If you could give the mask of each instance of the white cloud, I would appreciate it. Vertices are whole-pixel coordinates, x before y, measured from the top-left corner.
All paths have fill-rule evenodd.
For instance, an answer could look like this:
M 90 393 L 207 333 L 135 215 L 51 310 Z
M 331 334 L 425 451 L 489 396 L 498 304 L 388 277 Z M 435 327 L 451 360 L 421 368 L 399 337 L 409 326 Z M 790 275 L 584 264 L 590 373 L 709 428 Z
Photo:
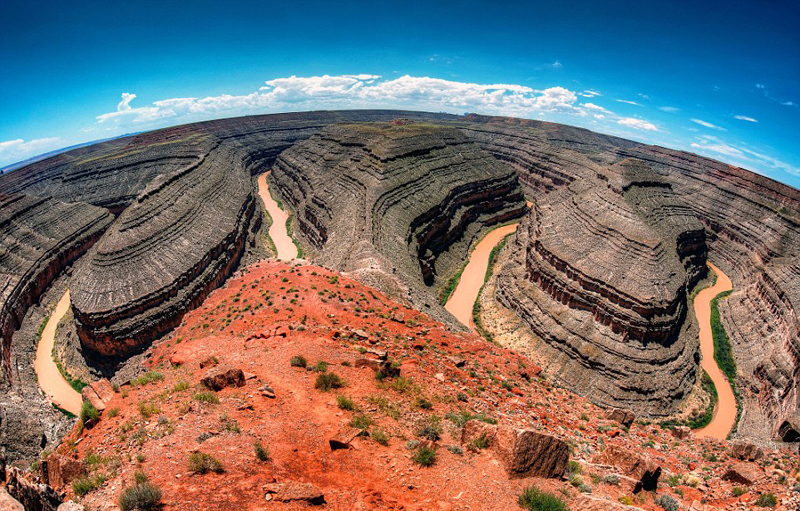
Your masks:
M 622 103 L 638 106 L 642 106 L 641 104 L 634 101 L 627 100 L 621 99 L 616 99 L 615 101 Z
M 716 125 L 706 121 L 700 119 L 692 118 L 691 121 L 704 127 L 722 131 L 728 131 L 724 128 Z
M 155 101 L 150 106 L 136 107 L 130 106 L 135 94 L 124 93 L 116 111 L 97 116 L 97 122 L 133 125 L 163 124 L 167 118 L 170 123 L 207 119 L 227 115 L 239 115 L 283 111 L 334 108 L 409 108 L 460 113 L 471 111 L 497 115 L 530 116 L 552 113 L 587 116 L 588 112 L 577 103 L 577 93 L 559 86 L 538 90 L 523 85 L 511 84 L 482 84 L 461 82 L 428 77 L 414 77 L 407 75 L 389 81 L 377 75 L 359 74 L 351 75 L 300 77 L 294 76 L 269 80 L 259 90 L 247 95 L 224 95 L 201 98 L 177 98 Z
M 640 119 L 632 118 L 622 118 L 617 121 L 618 124 L 640 130 L 651 131 L 659 131 L 658 127 L 651 123 Z
M 734 115 L 734 118 L 738 120 L 748 121 L 749 122 L 756 123 L 759 122 L 755 119 L 751 117 L 742 115 Z
M 659 107 L 659 109 L 665 112 L 671 113 L 675 113 L 680 111 L 680 109 L 676 107 L 670 106 L 663 106 Z
M 552 65 L 552 67 L 557 69 L 563 67 L 563 65 L 560 61 L 556 60 Z
M 60 148 L 64 145 L 63 141 L 57 137 L 50 137 L 26 141 L 22 139 L 17 139 L 0 142 L 0 166 L 4 166 L 10 164 L 36 156 L 40 154 Z
M 599 92 L 592 90 L 586 90 L 579 94 L 580 95 L 589 98 L 598 96 L 602 96 L 603 95 Z
M 598 112 L 611 114 L 613 112 L 611 112 L 603 107 L 590 102 L 585 103 L 581 104 L 581 106 L 587 109 Z

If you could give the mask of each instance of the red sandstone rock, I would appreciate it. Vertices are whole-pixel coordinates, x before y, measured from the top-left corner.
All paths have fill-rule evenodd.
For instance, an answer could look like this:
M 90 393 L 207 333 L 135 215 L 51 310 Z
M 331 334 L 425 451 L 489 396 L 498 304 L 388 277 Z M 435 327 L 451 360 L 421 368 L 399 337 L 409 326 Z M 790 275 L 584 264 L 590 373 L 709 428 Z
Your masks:
M 493 447 L 496 443 L 497 429 L 496 425 L 473 419 L 467 422 L 462 429 L 461 440 L 462 444 L 467 445 L 483 437 L 486 441 L 489 447 Z
M 723 479 L 746 485 L 751 485 L 753 484 L 764 476 L 764 474 L 757 464 L 751 463 L 743 462 L 741 463 L 736 463 L 729 468 L 723 476 Z
M 731 445 L 731 456 L 746 461 L 756 461 L 760 459 L 764 456 L 763 450 L 759 447 L 751 443 L 738 442 Z
M 325 497 L 321 490 L 312 484 L 291 481 L 284 483 L 272 483 L 265 486 L 268 501 L 283 502 L 296 502 L 301 501 L 316 505 L 320 505 L 325 503 Z
M 552 436 L 527 429 L 521 429 L 502 427 L 498 429 L 496 450 L 508 473 L 513 477 L 527 477 L 531 476 L 548 478 L 561 477 L 564 473 L 569 457 L 569 446 L 563 441 Z
M 68 484 L 73 480 L 82 476 L 86 473 L 86 467 L 84 462 L 56 453 L 52 453 L 42 463 L 42 467 L 43 475 L 46 474 L 46 482 L 55 488 L 58 488 Z
M 608 420 L 612 420 L 628 428 L 630 428 L 635 420 L 636 416 L 632 411 L 620 409 L 615 408 L 610 410 L 606 413 L 606 417 Z
M 637 479 L 640 483 L 634 491 L 637 493 L 643 489 L 649 491 L 656 490 L 661 472 L 661 467 L 648 457 L 631 450 L 625 449 L 616 445 L 606 447 L 599 457 L 599 461 L 617 467 L 626 475 Z
M 245 382 L 243 370 L 225 365 L 221 365 L 213 368 L 206 372 L 201 381 L 204 385 L 213 390 L 221 390 L 224 388 L 234 386 L 239 387 L 244 386 Z

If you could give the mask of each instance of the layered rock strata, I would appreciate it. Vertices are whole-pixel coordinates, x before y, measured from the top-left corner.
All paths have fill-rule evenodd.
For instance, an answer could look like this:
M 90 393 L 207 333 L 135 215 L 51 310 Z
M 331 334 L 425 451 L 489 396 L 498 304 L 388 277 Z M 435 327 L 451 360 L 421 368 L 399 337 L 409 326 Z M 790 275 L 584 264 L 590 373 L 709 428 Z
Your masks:
M 531 213 L 521 224 L 507 260 L 498 278 L 497 299 L 522 317 L 541 342 L 535 349 L 549 358 L 550 367 L 566 385 L 582 392 L 602 404 L 659 414 L 669 414 L 695 383 L 697 340 L 688 311 L 687 292 L 705 273 L 706 248 L 704 227 L 678 200 L 669 184 L 653 176 L 641 162 L 628 160 L 609 168 L 597 167 L 597 179 L 580 179 L 536 201 Z
M 439 284 L 462 264 L 471 243 L 489 227 L 518 217 L 524 213 L 526 205 L 513 169 L 500 163 L 455 129 L 431 124 L 382 124 L 335 125 L 282 153 L 270 178 L 295 215 L 297 231 L 308 244 L 310 255 L 321 264 L 351 272 L 394 294 L 435 305 L 429 286 Z
M 19 194 L 8 195 L 0 194 L 0 331 L 2 335 L 3 375 L 7 377 L 10 370 L 10 346 L 13 332 L 18 329 L 29 307 L 40 300 L 40 296 L 58 274 L 87 250 L 100 236 L 111 223 L 112 216 L 103 209 L 80 203 L 65 203 L 49 198 L 42 198 Z

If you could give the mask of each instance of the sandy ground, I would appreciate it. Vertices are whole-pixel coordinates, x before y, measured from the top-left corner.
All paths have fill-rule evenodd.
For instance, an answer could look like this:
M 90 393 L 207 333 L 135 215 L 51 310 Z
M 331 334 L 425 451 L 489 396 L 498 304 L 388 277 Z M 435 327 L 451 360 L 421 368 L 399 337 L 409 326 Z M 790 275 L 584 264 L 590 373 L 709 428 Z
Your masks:
M 269 172 L 259 175 L 258 182 L 259 194 L 264 204 L 272 219 L 272 223 L 269 229 L 269 234 L 275 245 L 278 253 L 277 258 L 282 261 L 290 261 L 298 257 L 297 248 L 288 234 L 286 228 L 286 222 L 289 216 L 286 212 L 279 208 L 277 203 L 273 199 L 270 194 L 267 179 Z
M 463 324 L 474 330 L 473 313 L 473 307 L 484 281 L 491 251 L 504 237 L 516 231 L 518 224 L 511 224 L 494 229 L 481 240 L 471 254 L 469 262 L 465 268 L 455 289 L 444 307 Z
M 735 398 L 729 381 L 719 368 L 714 358 L 714 346 L 710 320 L 711 310 L 710 303 L 718 294 L 732 289 L 732 281 L 721 270 L 709 262 L 709 267 L 718 275 L 715 285 L 699 292 L 694 301 L 694 310 L 700 326 L 700 339 L 702 359 L 701 366 L 710 376 L 717 390 L 719 399 L 711 422 L 705 427 L 695 431 L 696 435 L 701 438 L 708 437 L 718 439 L 725 439 L 735 423 L 737 412 Z
M 34 367 L 41 388 L 52 402 L 62 408 L 74 414 L 79 415 L 82 403 L 81 393 L 76 392 L 62 376 L 57 367 L 52 357 L 52 352 L 56 330 L 59 322 L 69 309 L 70 303 L 69 291 L 66 291 L 57 304 L 42 333 L 37 349 Z

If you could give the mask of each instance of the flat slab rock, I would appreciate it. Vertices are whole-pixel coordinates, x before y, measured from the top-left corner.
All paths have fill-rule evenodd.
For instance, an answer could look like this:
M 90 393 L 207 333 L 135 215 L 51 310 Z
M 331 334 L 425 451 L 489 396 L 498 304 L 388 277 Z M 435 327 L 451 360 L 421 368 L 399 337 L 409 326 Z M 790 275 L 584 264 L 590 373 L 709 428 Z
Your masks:
M 743 462 L 733 464 L 726 472 L 723 476 L 723 479 L 746 485 L 751 485 L 753 484 L 764 476 L 764 472 L 754 463 Z
M 320 505 L 325 503 L 325 498 L 323 492 L 311 483 L 305 483 L 292 481 L 284 483 L 273 483 L 266 485 L 265 489 L 267 501 L 282 502 L 305 502 L 316 505 Z

